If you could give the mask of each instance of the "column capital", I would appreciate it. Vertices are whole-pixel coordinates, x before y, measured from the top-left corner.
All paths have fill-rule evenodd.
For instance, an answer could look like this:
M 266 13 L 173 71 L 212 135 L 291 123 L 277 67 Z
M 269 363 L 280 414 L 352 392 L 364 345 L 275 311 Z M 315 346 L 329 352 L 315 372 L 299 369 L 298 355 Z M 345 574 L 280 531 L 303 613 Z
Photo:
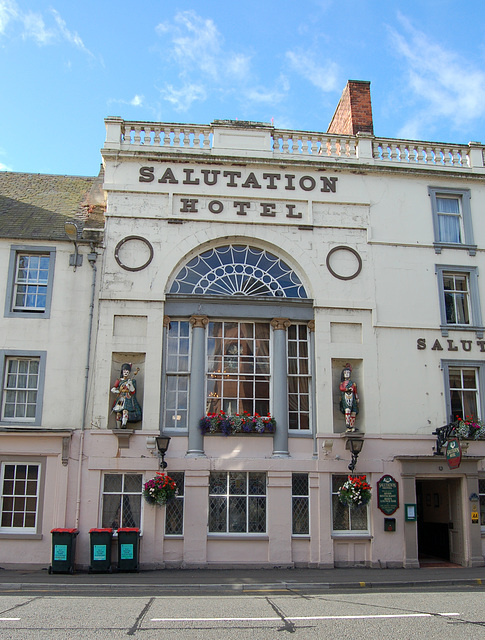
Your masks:
M 168 328 L 170 324 L 170 317 L 166 315 L 164 315 L 163 320 L 163 326 L 164 328 Z
M 287 328 L 291 325 L 291 321 L 287 318 L 273 318 L 270 323 L 274 330 L 281 330 L 286 331 Z
M 192 315 L 189 320 L 193 328 L 205 328 L 207 325 L 209 321 L 208 317 L 203 315 Z
M 315 330 L 315 320 L 311 319 L 307 324 L 308 329 L 310 332 L 314 332 Z

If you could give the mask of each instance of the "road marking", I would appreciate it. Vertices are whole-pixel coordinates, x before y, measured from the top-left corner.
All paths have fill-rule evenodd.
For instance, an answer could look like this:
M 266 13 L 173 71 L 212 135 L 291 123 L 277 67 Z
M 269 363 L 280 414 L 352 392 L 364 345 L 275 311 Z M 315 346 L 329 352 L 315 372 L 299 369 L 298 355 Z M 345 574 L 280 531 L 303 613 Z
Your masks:
M 418 618 L 440 616 L 459 616 L 459 613 L 413 613 L 409 614 L 387 614 L 365 615 L 324 616 L 285 616 L 284 619 L 290 621 L 319 620 L 374 619 L 399 618 Z M 150 620 L 153 622 L 237 622 L 245 621 L 249 622 L 270 621 L 281 621 L 281 617 L 233 617 L 229 618 L 216 617 L 212 618 L 154 618 Z
M 0 621 L 20 621 L 20 618 L 14 618 L 4 617 L 0 617 Z

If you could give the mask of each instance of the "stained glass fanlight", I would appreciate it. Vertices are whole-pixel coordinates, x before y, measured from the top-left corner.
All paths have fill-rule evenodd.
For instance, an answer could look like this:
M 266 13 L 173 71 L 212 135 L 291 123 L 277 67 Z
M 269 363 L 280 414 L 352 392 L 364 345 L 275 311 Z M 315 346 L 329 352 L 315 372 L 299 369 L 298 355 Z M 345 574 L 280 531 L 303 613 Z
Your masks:
M 234 244 L 212 248 L 191 259 L 178 273 L 170 289 L 170 293 L 181 294 L 235 296 L 261 296 L 295 298 L 307 298 L 307 293 L 299 278 L 289 266 L 279 258 L 265 250 L 245 245 Z

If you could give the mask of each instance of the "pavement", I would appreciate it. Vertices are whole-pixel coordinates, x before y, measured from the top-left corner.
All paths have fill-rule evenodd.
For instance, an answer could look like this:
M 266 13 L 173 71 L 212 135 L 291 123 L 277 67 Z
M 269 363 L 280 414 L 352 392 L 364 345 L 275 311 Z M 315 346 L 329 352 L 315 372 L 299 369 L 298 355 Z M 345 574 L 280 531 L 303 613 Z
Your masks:
M 313 569 L 300 568 L 286 569 L 169 569 L 134 572 L 95 573 L 77 572 L 72 575 L 58 573 L 48 574 L 47 569 L 37 570 L 0 570 L 0 592 L 43 590 L 49 587 L 66 591 L 88 591 L 99 586 L 103 589 L 129 590 L 131 595 L 149 590 L 160 594 L 171 593 L 175 590 L 226 592 L 239 591 L 250 592 L 254 591 L 333 590 L 384 588 L 388 589 L 411 588 L 439 588 L 451 586 L 474 587 L 485 585 L 485 567 L 467 568 L 455 565 L 445 564 L 435 567 L 424 566 L 418 569 L 391 569 L 357 568 Z

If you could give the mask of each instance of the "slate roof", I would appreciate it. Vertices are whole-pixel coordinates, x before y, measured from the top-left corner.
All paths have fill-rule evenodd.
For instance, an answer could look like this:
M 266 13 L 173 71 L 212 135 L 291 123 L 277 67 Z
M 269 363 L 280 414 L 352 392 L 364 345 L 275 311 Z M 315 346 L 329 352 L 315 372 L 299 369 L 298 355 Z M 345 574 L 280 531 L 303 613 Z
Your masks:
M 104 176 L 102 172 L 96 177 L 88 177 L 0 172 L 0 237 L 21 239 L 68 240 L 63 227 L 67 219 L 74 219 L 80 231 L 85 227 L 103 229 L 105 207 L 102 186 Z

